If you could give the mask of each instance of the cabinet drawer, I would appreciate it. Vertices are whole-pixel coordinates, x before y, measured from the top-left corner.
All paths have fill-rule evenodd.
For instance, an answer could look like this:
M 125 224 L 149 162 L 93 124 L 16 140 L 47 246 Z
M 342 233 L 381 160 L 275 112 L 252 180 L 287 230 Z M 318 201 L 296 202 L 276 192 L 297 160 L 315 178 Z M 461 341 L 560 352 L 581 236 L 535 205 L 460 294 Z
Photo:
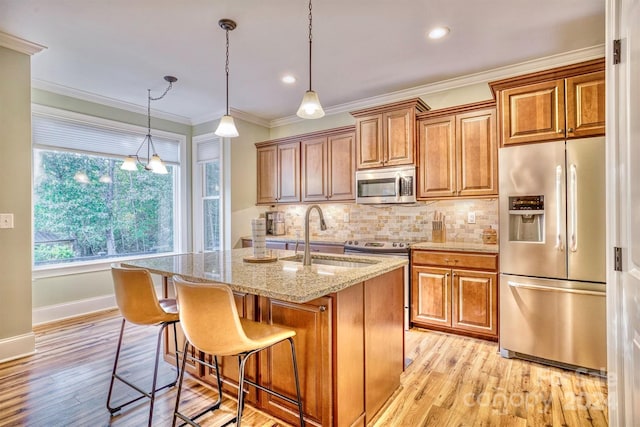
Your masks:
M 412 251 L 412 263 L 418 265 L 423 265 L 442 266 L 454 268 L 465 268 L 489 270 L 497 270 L 498 266 L 498 262 L 497 255 L 489 254 L 477 254 L 453 252 L 425 251 Z

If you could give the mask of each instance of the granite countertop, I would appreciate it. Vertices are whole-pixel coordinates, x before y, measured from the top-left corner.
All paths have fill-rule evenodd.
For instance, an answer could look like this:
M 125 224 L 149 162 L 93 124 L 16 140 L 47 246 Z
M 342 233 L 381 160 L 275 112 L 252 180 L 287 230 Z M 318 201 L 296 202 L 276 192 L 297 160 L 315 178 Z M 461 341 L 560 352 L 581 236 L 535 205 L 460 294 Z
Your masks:
M 123 262 L 124 265 L 146 268 L 153 273 L 165 276 L 180 275 L 188 280 L 203 282 L 210 281 L 217 281 L 229 284 L 234 290 L 291 302 L 305 302 L 339 291 L 355 284 L 407 265 L 409 261 L 402 258 L 317 254 L 312 255 L 319 258 L 348 261 L 360 261 L 372 264 L 358 268 L 316 264 L 304 267 L 301 262 L 288 261 L 282 258 L 295 256 L 295 251 L 275 250 L 271 251 L 272 256 L 277 257 L 278 261 L 266 263 L 247 263 L 244 258 L 253 256 L 253 248 L 243 248 L 226 251 L 202 253 L 192 253 L 135 260 Z
M 343 246 L 345 242 L 344 240 L 337 240 L 332 236 L 312 236 L 310 239 L 310 244 L 331 244 Z M 266 240 L 272 241 L 294 242 L 298 241 L 303 244 L 304 239 L 302 236 L 298 238 L 294 235 L 266 235 Z M 240 239 L 252 240 L 252 236 L 244 236 Z
M 455 241 L 440 243 L 427 241 L 411 244 L 411 250 L 434 250 L 453 251 L 472 252 L 499 253 L 499 246 L 496 244 L 470 243 L 466 242 L 455 242 Z

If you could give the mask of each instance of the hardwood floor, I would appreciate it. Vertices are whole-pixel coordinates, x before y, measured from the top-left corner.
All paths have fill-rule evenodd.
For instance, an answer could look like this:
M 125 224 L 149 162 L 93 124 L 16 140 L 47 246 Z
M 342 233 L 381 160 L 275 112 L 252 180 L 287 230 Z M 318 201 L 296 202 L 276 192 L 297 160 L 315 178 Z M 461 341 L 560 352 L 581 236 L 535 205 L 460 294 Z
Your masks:
M 401 386 L 371 425 L 382 426 L 606 426 L 608 418 L 606 379 L 585 373 L 562 370 L 524 361 L 503 359 L 497 353 L 497 343 L 422 330 L 411 330 L 406 337 L 407 356 L 414 361 L 403 374 Z M 135 404 L 111 418 L 105 405 L 115 348 L 121 319 L 117 310 L 36 327 L 36 355 L 0 364 L 0 426 L 141 426 L 147 424 L 148 402 Z M 152 371 L 149 356 L 154 350 L 157 329 L 127 325 L 121 366 L 131 374 L 135 374 L 144 386 Z M 216 393 L 193 379 L 186 377 L 182 410 L 189 413 L 197 411 L 207 405 L 207 399 L 215 399 Z M 175 389 L 162 391 L 156 399 L 153 425 L 170 425 L 175 398 Z M 247 406 L 242 425 L 268 427 L 289 425 Z M 234 416 L 235 400 L 225 396 L 223 411 L 203 419 L 203 425 L 215 425 Z M 115 397 L 131 394 L 123 385 L 115 388 Z M 173 372 L 168 364 L 164 363 L 161 376 L 169 379 Z M 147 371 L 138 362 L 143 359 Z

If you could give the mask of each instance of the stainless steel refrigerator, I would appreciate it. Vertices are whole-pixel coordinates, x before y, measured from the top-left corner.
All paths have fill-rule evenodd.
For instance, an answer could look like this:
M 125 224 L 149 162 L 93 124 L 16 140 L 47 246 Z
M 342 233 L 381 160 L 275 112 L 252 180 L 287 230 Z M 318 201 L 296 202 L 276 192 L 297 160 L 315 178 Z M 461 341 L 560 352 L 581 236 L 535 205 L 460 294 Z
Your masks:
M 500 352 L 505 357 L 522 357 L 560 365 L 570 365 L 596 370 L 606 370 L 605 256 L 605 137 L 530 144 L 501 148 L 499 152 L 500 188 Z

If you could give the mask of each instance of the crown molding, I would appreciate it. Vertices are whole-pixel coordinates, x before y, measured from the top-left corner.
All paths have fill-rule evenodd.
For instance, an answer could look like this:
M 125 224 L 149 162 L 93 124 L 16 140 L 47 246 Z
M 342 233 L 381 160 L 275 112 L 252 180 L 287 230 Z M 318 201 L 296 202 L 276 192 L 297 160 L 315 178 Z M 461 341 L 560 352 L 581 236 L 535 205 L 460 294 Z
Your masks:
M 42 80 L 32 79 L 32 88 L 51 92 L 59 95 L 66 96 L 82 100 L 135 113 L 141 114 L 147 116 L 147 107 L 107 97 L 57 84 Z M 151 113 L 152 117 L 187 125 L 192 125 L 191 120 L 186 117 L 151 109 Z
M 270 128 L 270 121 L 240 110 L 230 108 L 230 113 L 234 119 L 239 119 L 251 123 L 265 127 Z M 221 110 L 221 111 L 194 118 L 191 124 L 195 126 L 203 123 L 212 122 L 219 120 L 226 112 L 225 110 Z
M 409 98 L 420 97 L 428 94 L 449 90 L 480 83 L 485 83 L 518 75 L 600 58 L 605 55 L 605 47 L 603 43 L 595 46 L 576 50 L 485 71 L 406 89 L 338 105 L 325 109 L 326 115 L 338 114 L 399 101 Z M 272 128 L 297 123 L 305 120 L 293 115 L 287 117 L 271 120 L 268 127 Z
M 0 31 L 0 46 L 22 53 L 26 54 L 31 55 L 38 53 L 47 48 L 46 46 L 42 45 L 22 39 L 18 37 Z

